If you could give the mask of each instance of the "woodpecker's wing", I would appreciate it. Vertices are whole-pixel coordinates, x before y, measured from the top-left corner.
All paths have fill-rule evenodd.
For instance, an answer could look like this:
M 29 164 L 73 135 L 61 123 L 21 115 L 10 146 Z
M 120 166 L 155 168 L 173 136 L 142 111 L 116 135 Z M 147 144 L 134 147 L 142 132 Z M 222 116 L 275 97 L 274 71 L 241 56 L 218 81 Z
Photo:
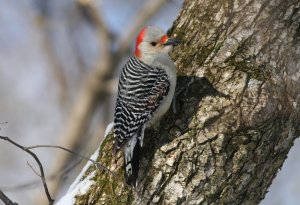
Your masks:
M 114 152 L 121 148 L 137 131 L 143 127 L 146 122 L 150 119 L 154 111 L 157 109 L 169 92 L 170 84 L 167 73 L 163 69 L 153 68 L 145 64 L 141 61 L 134 57 L 132 57 L 123 68 L 119 82 L 117 102 L 116 104 L 114 120 L 114 135 L 115 139 Z

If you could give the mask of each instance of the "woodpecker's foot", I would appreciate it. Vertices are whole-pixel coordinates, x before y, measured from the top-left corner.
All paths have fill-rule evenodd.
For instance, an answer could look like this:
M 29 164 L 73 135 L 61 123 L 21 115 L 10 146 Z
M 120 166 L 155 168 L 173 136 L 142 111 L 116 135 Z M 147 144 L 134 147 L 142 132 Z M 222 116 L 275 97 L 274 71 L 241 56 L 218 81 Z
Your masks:
M 177 113 L 176 106 L 176 95 L 175 97 L 176 94 L 176 92 L 173 98 L 172 103 L 172 110 L 175 115 Z
M 194 77 L 192 77 L 188 84 L 185 86 L 184 86 L 177 91 L 175 92 L 172 102 L 172 110 L 174 114 L 177 114 L 176 105 L 176 100 L 179 94 L 180 95 L 185 89 L 186 91 L 189 87 L 194 81 L 195 80 Z

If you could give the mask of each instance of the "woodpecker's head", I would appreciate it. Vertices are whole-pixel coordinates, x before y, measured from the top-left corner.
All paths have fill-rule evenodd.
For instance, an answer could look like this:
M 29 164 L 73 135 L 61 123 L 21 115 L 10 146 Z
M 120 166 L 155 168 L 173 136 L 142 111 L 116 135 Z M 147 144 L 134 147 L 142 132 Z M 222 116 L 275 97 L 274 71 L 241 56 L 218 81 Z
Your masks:
M 167 54 L 171 51 L 172 47 L 180 43 L 180 41 L 179 40 L 168 37 L 166 33 L 161 29 L 157 27 L 148 26 L 148 27 L 143 28 L 138 35 L 136 39 L 136 43 L 135 54 L 136 57 L 143 61 L 146 61 L 152 59 L 152 60 L 162 55 Z

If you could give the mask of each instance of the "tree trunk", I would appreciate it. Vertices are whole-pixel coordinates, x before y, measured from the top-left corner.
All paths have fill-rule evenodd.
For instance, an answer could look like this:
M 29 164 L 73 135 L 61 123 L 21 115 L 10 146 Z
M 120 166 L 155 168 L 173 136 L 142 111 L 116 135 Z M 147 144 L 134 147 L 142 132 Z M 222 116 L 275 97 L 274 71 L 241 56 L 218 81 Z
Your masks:
M 76 192 L 76 204 L 217 204 L 257 204 L 264 198 L 268 188 L 282 165 L 295 139 L 299 135 L 300 107 L 300 13 L 298 0 L 198 0 L 185 0 L 182 10 L 174 24 L 172 31 L 185 43 L 175 49 L 171 56 L 176 62 L 178 70 L 178 83 L 177 90 L 181 90 L 176 102 L 177 113 L 168 112 L 156 130 L 146 130 L 139 180 L 138 194 L 123 184 L 123 164 L 122 153 L 119 153 L 116 164 L 111 154 L 111 133 L 102 143 L 97 160 L 118 174 L 117 178 L 97 169 L 95 165 L 89 164 L 83 174 L 77 178 L 84 182 L 90 181 L 87 189 Z M 69 192 L 83 185 L 77 181 Z

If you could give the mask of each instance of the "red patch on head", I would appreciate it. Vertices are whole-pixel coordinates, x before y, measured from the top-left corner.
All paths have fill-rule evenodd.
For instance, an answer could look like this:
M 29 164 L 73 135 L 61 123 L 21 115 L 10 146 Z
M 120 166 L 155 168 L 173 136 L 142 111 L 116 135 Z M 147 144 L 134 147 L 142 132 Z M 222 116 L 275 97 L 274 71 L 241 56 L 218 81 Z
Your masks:
M 138 35 L 136 39 L 135 54 L 135 56 L 139 58 L 141 57 L 141 53 L 139 47 L 139 45 L 143 40 L 145 34 L 146 28 L 143 28 Z
M 160 43 L 163 44 L 167 42 L 169 38 L 167 35 L 163 35 L 160 40 Z

